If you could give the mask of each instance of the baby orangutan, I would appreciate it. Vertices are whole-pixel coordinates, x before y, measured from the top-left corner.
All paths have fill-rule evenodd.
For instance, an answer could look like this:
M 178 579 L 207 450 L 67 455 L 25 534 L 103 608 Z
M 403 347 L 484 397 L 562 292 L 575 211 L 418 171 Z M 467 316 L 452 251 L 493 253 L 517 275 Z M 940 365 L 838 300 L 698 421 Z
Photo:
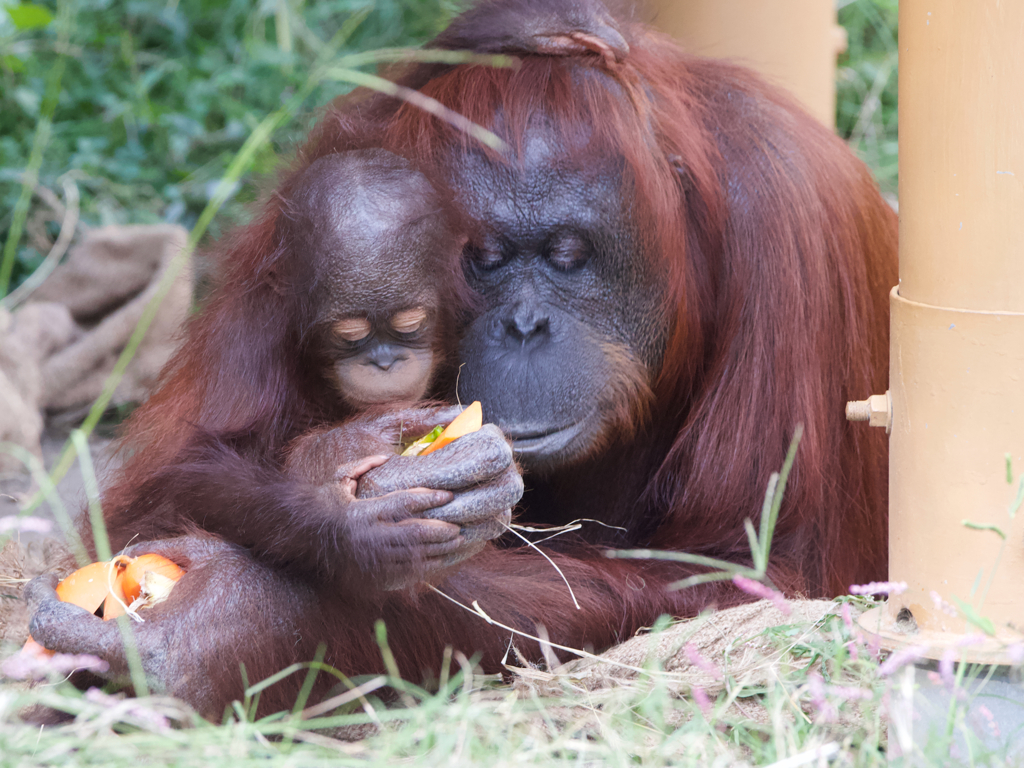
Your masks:
M 404 411 L 408 420 L 396 419 L 393 407 L 422 399 L 449 364 L 449 351 L 455 348 L 456 313 L 467 301 L 459 262 L 466 237 L 458 233 L 439 193 L 407 161 L 380 149 L 331 154 L 312 163 L 288 196 L 278 231 L 287 253 L 278 288 L 306 295 L 296 302 L 309 314 L 304 357 L 321 372 L 325 382 L 350 412 L 379 412 L 382 420 L 398 425 L 391 444 L 381 441 L 380 422 L 362 420 L 373 427 L 365 431 L 325 426 L 298 437 L 288 447 L 284 471 L 293 479 L 306 481 L 357 505 L 375 503 L 373 514 L 356 516 L 349 528 L 349 549 L 379 585 L 382 574 L 387 588 L 408 586 L 411 579 L 464 560 L 502 532 L 511 512 L 475 517 L 471 491 L 455 510 L 426 508 L 410 515 L 409 505 L 387 495 L 400 489 L 389 480 L 393 470 L 380 466 L 388 461 L 408 462 L 393 455 L 403 439 L 420 437 L 426 412 Z M 442 417 L 450 420 L 453 412 L 446 408 Z
M 316 161 L 304 172 L 288 196 L 277 231 L 287 251 L 280 288 L 297 292 L 305 316 L 307 359 L 322 367 L 324 380 L 354 412 L 376 405 L 419 401 L 428 391 L 454 343 L 455 313 L 465 291 L 459 261 L 466 238 L 457 232 L 442 199 L 425 177 L 404 160 L 381 149 L 331 154 Z
M 461 408 L 415 404 L 427 395 L 450 391 L 457 314 L 470 300 L 460 265 L 464 241 L 442 196 L 411 163 L 381 149 L 332 154 L 313 162 L 284 193 L 276 235 L 279 251 L 270 280 L 230 289 L 261 291 L 279 338 L 295 339 L 271 349 L 277 364 L 245 371 L 254 378 L 292 377 L 292 395 L 308 404 L 307 427 L 267 458 L 253 457 L 228 436 L 200 435 L 167 470 L 176 476 L 159 494 L 145 485 L 118 528 L 123 538 L 139 537 L 126 554 L 160 553 L 186 570 L 165 602 L 148 609 L 135 634 L 150 678 L 212 719 L 221 717 L 226 703 L 244 696 L 241 663 L 252 681 L 264 679 L 290 664 L 312 659 L 321 643 L 329 644 L 324 662 L 355 674 L 364 670 L 349 663 L 351 648 L 376 647 L 373 624 L 385 605 L 405 606 L 397 591 L 440 579 L 501 535 L 524 488 L 507 439 L 491 424 L 427 456 L 396 456 L 396 446 L 453 420 Z M 110 660 L 110 677 L 126 679 L 127 664 L 118 627 L 56 597 L 56 573 L 35 580 L 26 592 L 35 609 L 31 632 L 44 646 L 67 653 L 90 652 Z M 264 715 L 292 705 L 298 693 L 294 676 L 261 694 Z M 322 675 L 312 695 L 324 696 L 332 679 Z M 212 660 L 201 675 L 188 672 L 199 658 Z M 139 533 L 139 511 L 152 523 Z

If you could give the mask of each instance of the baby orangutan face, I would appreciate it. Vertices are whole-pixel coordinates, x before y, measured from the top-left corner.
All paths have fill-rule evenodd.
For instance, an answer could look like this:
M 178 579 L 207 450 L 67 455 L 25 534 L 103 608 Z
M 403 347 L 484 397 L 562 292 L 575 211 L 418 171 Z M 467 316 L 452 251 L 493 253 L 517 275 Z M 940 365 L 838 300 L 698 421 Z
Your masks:
M 462 249 L 466 238 L 455 232 L 442 200 L 428 180 L 407 161 L 380 149 L 331 154 L 316 161 L 301 175 L 283 210 L 282 233 L 288 252 L 288 270 L 294 277 L 293 287 L 312 314 L 311 363 L 321 367 L 324 377 L 347 405 L 358 410 L 372 405 L 419 400 L 426 395 L 448 350 L 454 348 L 453 327 Z
M 327 355 L 332 362 L 328 375 L 348 404 L 356 408 L 383 403 L 419 400 L 425 395 L 432 381 L 439 357 L 434 348 L 439 342 L 436 326 L 437 309 L 419 305 L 399 310 L 386 316 L 354 315 L 337 320 L 330 328 L 330 340 L 325 343 Z

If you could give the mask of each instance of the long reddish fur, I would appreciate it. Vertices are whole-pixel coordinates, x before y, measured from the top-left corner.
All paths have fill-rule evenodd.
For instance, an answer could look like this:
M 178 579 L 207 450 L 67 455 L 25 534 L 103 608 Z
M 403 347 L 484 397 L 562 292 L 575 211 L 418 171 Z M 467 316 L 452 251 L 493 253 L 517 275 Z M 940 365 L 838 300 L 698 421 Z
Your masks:
M 543 110 L 561 135 L 586 145 L 577 159 L 622 155 L 632 182 L 638 228 L 672 288 L 664 313 L 673 330 L 649 410 L 593 460 L 545 482 L 529 482 L 519 520 L 544 523 L 594 517 L 627 532 L 592 526 L 551 548 L 583 609 L 574 608 L 563 580 L 539 554 L 525 548 L 487 549 L 438 586 L 464 602 L 478 601 L 493 617 L 531 633 L 542 623 L 554 642 L 598 649 L 625 638 L 663 613 L 692 615 L 711 604 L 726 605 L 748 599 L 726 582 L 667 592 L 665 585 L 702 570 L 678 563 L 608 560 L 604 546 L 648 546 L 750 562 L 744 519 L 757 521 L 770 473 L 779 469 L 798 422 L 805 430 L 773 540 L 770 576 L 789 593 L 820 597 L 845 592 L 849 584 L 883 577 L 886 571 L 887 446 L 884 433 L 844 421 L 844 403 L 886 389 L 889 288 L 896 282 L 896 220 L 866 168 L 831 134 L 781 93 L 740 67 L 687 55 L 666 38 L 639 26 L 623 26 L 631 54 L 610 73 L 598 57 L 525 56 L 517 69 L 417 64 L 398 73 L 401 81 L 504 136 L 513 148 L 519 146 L 531 115 Z M 134 454 L 104 500 L 113 545 L 193 531 L 196 524 L 142 498 L 189 477 L 184 461 L 195 426 L 204 434 L 247 434 L 271 478 L 287 440 L 328 420 L 293 368 L 263 284 L 279 252 L 272 237 L 280 203 L 272 196 L 255 222 L 234 235 L 224 252 L 222 285 L 192 324 L 158 391 L 131 419 L 124 443 Z M 509 636 L 430 592 L 368 601 L 324 595 L 316 618 L 308 617 L 306 638 L 329 643 L 327 660 L 348 674 L 381 671 L 380 655 L 369 635 L 374 618 L 386 618 L 392 648 L 408 676 L 436 668 L 445 645 L 482 655 L 485 669 L 497 669 Z M 300 153 L 292 173 L 324 154 L 373 144 L 446 170 L 475 147 L 470 139 L 415 108 L 382 96 L 358 94 L 332 106 Z M 604 76 L 579 75 L 590 67 Z

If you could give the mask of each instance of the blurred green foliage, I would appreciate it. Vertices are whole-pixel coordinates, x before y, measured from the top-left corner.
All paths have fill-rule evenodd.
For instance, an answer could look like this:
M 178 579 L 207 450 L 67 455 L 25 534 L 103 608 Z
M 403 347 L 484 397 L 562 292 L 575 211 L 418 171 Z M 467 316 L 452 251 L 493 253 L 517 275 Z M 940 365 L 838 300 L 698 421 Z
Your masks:
M 60 38 L 57 0 L 0 0 L 0 241 L 6 240 L 38 129 L 47 114 L 47 84 L 60 74 L 50 131 L 42 148 L 39 185 L 61 192 L 60 176 L 71 173 L 81 193 L 81 218 L 86 224 L 178 222 L 190 228 L 247 135 L 265 116 L 282 105 L 306 79 L 310 65 L 351 15 L 369 10 L 369 14 L 340 53 L 421 43 L 443 28 L 457 9 L 457 0 L 62 0 L 71 16 L 64 41 Z M 875 170 L 884 191 L 896 191 L 896 0 L 840 0 L 840 20 L 849 33 L 849 51 L 839 60 L 837 129 Z M 272 172 L 280 155 L 289 155 L 308 130 L 320 108 L 351 86 L 325 81 L 309 96 L 303 109 L 256 158 L 255 170 L 211 226 L 212 235 L 246 218 L 244 203 L 254 198 L 259 179 Z M 46 212 L 37 197 L 33 202 L 34 227 L 20 240 L 11 285 L 17 284 L 41 262 L 40 228 L 52 241 L 59 227 L 58 221 L 42 221 Z
M 839 4 L 839 21 L 848 33 L 848 50 L 840 57 L 837 78 L 837 131 L 874 171 L 884 192 L 894 196 L 897 191 L 897 71 L 898 53 L 897 36 L 898 0 L 841 0 Z
M 59 42 L 56 0 L 27 3 L 0 0 L 0 241 L 6 238 L 44 104 L 47 81 L 61 53 L 65 62 L 50 135 L 43 154 L 38 183 L 60 193 L 59 176 L 71 171 L 81 192 L 81 219 L 88 224 L 175 222 L 191 227 L 231 160 L 253 128 L 268 114 L 281 106 L 307 80 L 308 68 L 350 16 L 369 10 L 369 14 L 340 53 L 421 43 L 441 30 L 457 8 L 448 0 L 68 0 L 72 18 L 66 46 Z M 255 159 L 256 179 L 273 171 L 280 152 L 288 156 L 306 133 L 320 108 L 352 86 L 338 82 L 324 82 L 306 99 L 305 110 L 275 135 L 274 142 Z M 244 185 L 217 218 L 212 232 L 244 219 L 244 203 L 255 196 L 255 184 Z M 12 287 L 33 270 L 42 258 L 28 237 L 18 250 Z M 45 225 L 52 240 L 60 222 Z

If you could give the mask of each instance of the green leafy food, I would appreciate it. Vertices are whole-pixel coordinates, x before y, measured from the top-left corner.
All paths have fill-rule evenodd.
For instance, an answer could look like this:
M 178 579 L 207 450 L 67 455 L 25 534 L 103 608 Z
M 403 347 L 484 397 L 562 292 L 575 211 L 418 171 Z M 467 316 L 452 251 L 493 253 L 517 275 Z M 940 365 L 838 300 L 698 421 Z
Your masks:
M 402 452 L 401 456 L 417 456 L 438 438 L 444 430 L 444 426 L 438 425 L 428 434 L 414 441 Z

